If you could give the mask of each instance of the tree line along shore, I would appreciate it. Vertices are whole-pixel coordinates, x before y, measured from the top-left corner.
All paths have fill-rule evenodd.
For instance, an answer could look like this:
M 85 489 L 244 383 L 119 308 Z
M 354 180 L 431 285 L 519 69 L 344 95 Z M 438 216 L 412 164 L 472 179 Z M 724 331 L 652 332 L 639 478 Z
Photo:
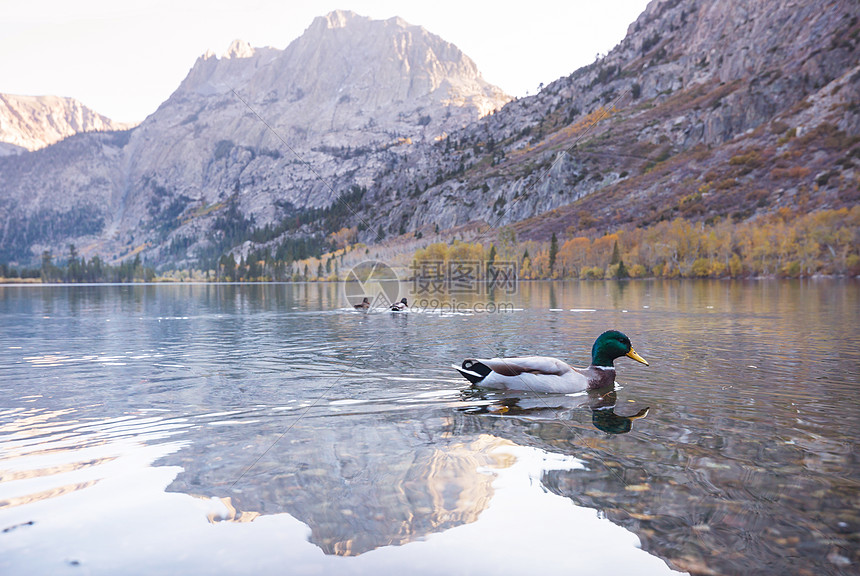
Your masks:
M 785 209 L 755 220 L 736 223 L 729 220 L 707 223 L 678 218 L 642 228 L 620 229 L 600 235 L 582 234 L 573 229 L 544 241 L 519 241 L 514 227 L 501 227 L 492 239 L 453 240 L 429 244 L 405 255 L 412 263 L 501 262 L 515 265 L 520 280 L 561 279 L 681 278 L 719 278 L 845 276 L 860 276 L 860 206 L 835 210 L 822 210 L 804 214 Z M 344 229 L 320 244 L 319 253 L 299 260 L 280 260 L 262 250 L 237 259 L 233 253 L 223 254 L 214 269 L 203 270 L 193 267 L 158 271 L 138 255 L 116 264 L 105 263 L 98 255 L 86 260 L 72 245 L 64 258 L 45 250 L 38 268 L 19 268 L 0 262 L 0 282 L 63 283 L 209 281 L 215 282 L 258 281 L 342 281 L 357 256 L 372 257 L 371 250 L 378 247 L 347 244 L 340 239 L 353 237 Z

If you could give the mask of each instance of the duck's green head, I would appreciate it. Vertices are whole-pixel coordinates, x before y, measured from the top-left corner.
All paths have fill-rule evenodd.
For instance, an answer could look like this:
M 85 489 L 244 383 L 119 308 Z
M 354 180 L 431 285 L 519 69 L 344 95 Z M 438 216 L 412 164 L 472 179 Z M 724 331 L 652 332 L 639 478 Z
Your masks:
M 626 335 L 621 332 L 614 330 L 610 330 L 605 332 L 598 337 L 593 346 L 592 351 L 592 365 L 596 366 L 613 367 L 613 360 L 622 356 L 627 356 L 648 366 L 648 362 L 646 361 L 633 350 L 630 340 Z

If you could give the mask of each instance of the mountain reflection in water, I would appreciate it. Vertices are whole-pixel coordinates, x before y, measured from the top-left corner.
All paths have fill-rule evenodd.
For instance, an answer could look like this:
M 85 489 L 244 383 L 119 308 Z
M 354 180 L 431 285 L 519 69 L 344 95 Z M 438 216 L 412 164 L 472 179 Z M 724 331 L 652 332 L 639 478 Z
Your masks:
M 581 573 L 602 574 L 616 566 L 642 574 L 669 574 L 665 563 L 639 549 L 637 537 L 597 515 L 541 488 L 541 479 L 549 470 L 568 471 L 584 467 L 579 459 L 521 446 L 492 435 L 465 433 L 434 440 L 432 449 L 419 428 L 382 425 L 383 434 L 372 434 L 357 421 L 356 451 L 382 440 L 389 443 L 387 451 L 376 451 L 377 457 L 359 456 L 338 447 L 344 436 L 324 433 L 329 419 L 315 417 L 290 450 L 279 452 L 266 464 L 285 468 L 247 475 L 223 497 L 224 485 L 207 486 L 212 470 L 199 465 L 208 460 L 223 461 L 217 452 L 198 452 L 213 427 L 231 429 L 263 424 L 268 414 L 205 414 L 183 420 L 133 417 L 84 423 L 67 413 L 30 411 L 0 430 L 18 448 L 0 461 L 11 473 L 0 493 L 0 516 L 7 553 L 0 561 L 4 573 L 47 574 L 82 567 L 92 573 L 138 572 L 219 573 L 282 573 L 284 568 L 353 574 L 377 574 L 405 568 L 416 574 L 524 572 L 532 565 L 531 555 L 553 555 L 562 548 L 571 556 L 554 560 L 549 572 L 567 573 L 578 565 L 577 556 L 605 548 Z M 35 478 L 45 487 L 87 478 L 67 491 L 26 493 Z M 511 553 L 525 541 L 530 544 L 523 554 Z M 276 464 L 288 451 L 294 454 L 285 464 Z M 188 469 L 168 464 L 178 458 Z M 504 553 L 482 549 L 490 543 Z M 346 564 L 344 556 L 362 555 Z M 332 556 L 322 558 L 316 545 Z M 16 490 L 19 498 L 3 498 Z M 230 465 L 211 477 L 230 470 Z
M 474 522 L 491 500 L 493 476 L 487 471 L 510 466 L 510 460 L 493 452 L 500 440 L 485 436 L 455 438 L 444 431 L 451 428 L 451 422 L 417 421 L 369 415 L 304 419 L 291 430 L 290 438 L 278 443 L 232 488 L 223 485 L 225 478 L 238 478 L 241 468 L 209 469 L 201 463 L 232 459 L 234 464 L 245 464 L 236 460 L 228 444 L 211 445 L 202 453 L 179 455 L 181 464 L 185 469 L 169 487 L 171 491 L 229 495 L 235 510 L 263 515 L 286 512 L 308 524 L 311 529 L 311 540 L 328 554 L 357 555 L 381 546 L 398 545 L 462 524 Z
M 207 445 L 204 453 L 179 454 L 177 463 L 185 470 L 168 488 L 173 491 L 222 495 L 226 489 L 234 519 L 287 512 L 311 526 L 311 540 L 329 554 L 356 555 L 381 546 L 400 545 L 458 525 L 475 522 L 493 497 L 493 476 L 489 471 L 511 466 L 510 458 L 499 456 L 496 447 L 513 444 L 540 446 L 531 436 L 517 432 L 517 417 L 527 418 L 529 423 L 542 420 L 564 429 L 573 414 L 606 413 L 613 415 L 612 427 L 622 428 L 643 414 L 624 418 L 613 413 L 616 397 L 614 390 L 580 396 L 534 395 L 530 398 L 495 392 L 492 404 L 425 414 L 420 418 L 404 418 L 402 412 L 377 412 L 371 403 L 349 404 L 351 414 L 306 417 L 290 429 L 289 437 L 275 443 L 246 475 L 241 469 L 224 466 L 213 469 L 206 463 L 229 461 L 235 445 L 232 439 Z M 484 433 L 480 425 L 469 422 L 469 416 L 482 409 L 497 410 L 512 419 L 512 430 L 504 433 L 506 440 Z M 233 486 L 223 486 L 223 476 L 242 478 Z M 265 432 L 244 429 L 241 435 L 261 437 Z

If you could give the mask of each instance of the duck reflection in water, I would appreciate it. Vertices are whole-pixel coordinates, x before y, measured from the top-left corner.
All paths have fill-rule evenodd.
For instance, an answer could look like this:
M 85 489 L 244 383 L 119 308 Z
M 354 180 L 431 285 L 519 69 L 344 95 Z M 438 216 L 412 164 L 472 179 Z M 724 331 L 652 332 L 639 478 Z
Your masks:
M 537 394 L 525 396 L 523 392 L 499 392 L 476 388 L 470 388 L 463 391 L 461 395 L 464 402 L 487 401 L 486 404 L 458 409 L 464 412 L 474 414 L 488 414 L 527 418 L 531 420 L 560 420 L 573 418 L 574 414 L 586 407 L 591 410 L 592 423 L 597 429 L 610 434 L 623 434 L 631 431 L 634 420 L 646 417 L 649 411 L 649 406 L 635 411 L 617 408 L 617 390 L 609 387 L 601 389 L 588 391 L 585 396 L 551 395 Z
M 612 434 L 622 434 L 630 431 L 634 420 L 646 417 L 649 411 L 649 406 L 628 415 L 617 412 L 617 393 L 614 389 L 601 395 L 598 390 L 589 394 L 588 406 L 592 411 L 592 424 L 600 430 Z

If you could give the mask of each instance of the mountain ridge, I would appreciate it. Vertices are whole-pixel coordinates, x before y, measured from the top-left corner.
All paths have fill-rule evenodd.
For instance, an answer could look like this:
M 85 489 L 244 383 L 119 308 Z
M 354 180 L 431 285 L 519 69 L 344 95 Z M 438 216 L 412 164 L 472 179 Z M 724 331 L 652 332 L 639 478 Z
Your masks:
M 0 250 L 9 257 L 34 259 L 42 249 L 66 245 L 75 235 L 45 234 L 35 243 L 30 218 L 39 214 L 41 196 L 23 193 L 34 186 L 49 190 L 61 171 L 77 172 L 73 178 L 66 177 L 67 191 L 51 209 L 72 214 L 82 202 L 97 206 L 103 229 L 94 237 L 89 225 L 76 241 L 85 255 L 98 252 L 116 259 L 141 249 L 149 259 L 164 259 L 163 252 L 176 242 L 194 238 L 195 249 L 215 251 L 227 240 L 210 235 L 219 211 L 234 204 L 243 217 L 260 225 L 272 224 L 296 209 L 325 207 L 353 186 L 365 186 L 413 141 L 432 140 L 502 106 L 510 97 L 483 80 L 472 61 L 452 44 L 401 19 L 373 20 L 344 11 L 318 18 L 285 49 L 252 48 L 242 41 L 232 43 L 224 58 L 204 53 L 170 97 L 131 133 L 121 150 L 92 137 L 69 146 L 70 151 L 84 141 L 95 147 L 93 157 L 103 175 L 98 183 L 91 183 L 87 164 L 59 165 L 41 175 L 25 165 L 41 163 L 27 158 L 16 167 L 0 162 L 0 173 L 9 176 L 11 197 L 4 200 L 8 217 Z
M 397 208 L 382 228 L 422 231 L 437 223 L 442 229 L 480 220 L 494 227 L 519 222 L 563 207 L 568 216 L 552 230 L 537 231 L 535 237 L 546 239 L 550 233 L 578 227 L 585 233 L 596 225 L 579 221 L 596 220 L 599 226 L 638 224 L 680 213 L 681 199 L 703 193 L 697 189 L 713 180 L 734 196 L 719 207 L 713 190 L 704 190 L 704 199 L 686 203 L 708 213 L 706 217 L 748 217 L 774 210 L 807 187 L 822 207 L 850 205 L 857 175 L 852 162 L 857 150 L 858 115 L 851 103 L 858 87 L 856 49 L 859 30 L 857 5 L 847 2 L 725 2 L 718 5 L 668 0 L 651 2 L 630 29 L 631 33 L 604 57 L 545 87 L 539 94 L 512 102 L 499 112 L 468 127 L 449 145 L 438 145 L 413 160 L 408 177 L 399 177 L 395 167 L 367 192 L 371 203 L 393 189 L 421 189 L 420 209 L 415 217 Z M 752 137 L 757 129 L 769 125 L 780 132 L 754 142 L 772 161 L 787 165 L 796 159 L 781 157 L 798 153 L 787 135 L 804 122 L 808 130 L 831 123 L 845 136 L 846 150 L 823 151 L 829 158 L 801 178 L 785 178 L 790 166 L 778 166 L 776 179 L 763 159 L 745 174 L 736 174 L 728 149 L 744 153 L 733 140 Z M 683 179 L 668 175 L 658 185 L 650 173 L 698 148 L 700 170 L 689 170 Z M 814 180 L 820 171 L 839 173 L 822 193 Z M 820 102 L 818 117 L 803 116 L 794 106 L 806 107 L 816 97 Z M 750 177 L 761 173 L 772 188 L 761 194 Z M 799 66 L 802 74 L 785 74 L 781 69 Z M 769 152 L 785 136 L 784 151 Z M 623 214 L 626 204 L 643 217 Z M 784 27 L 768 28 L 770 21 L 784 22 Z M 578 219 L 576 212 L 584 211 L 589 218 Z M 443 178 L 434 176 L 441 166 Z
M 333 234 L 343 227 L 363 243 L 376 243 L 384 236 L 416 237 L 438 229 L 514 225 L 525 238 L 546 239 L 553 233 L 595 234 L 612 226 L 640 226 L 680 216 L 700 221 L 753 219 L 785 208 L 810 210 L 851 205 L 857 201 L 858 115 L 858 6 L 848 1 L 734 0 L 718 4 L 676 0 L 654 0 L 628 29 L 628 35 L 607 55 L 488 115 L 482 103 L 508 101 L 482 82 L 474 64 L 453 46 L 396 18 L 378 22 L 343 11 L 317 18 L 284 52 L 234 42 L 223 57 L 202 55 L 172 96 L 126 139 L 85 139 L 113 164 L 74 177 L 88 184 L 88 198 L 100 206 L 104 226 L 97 235 L 82 235 L 92 251 L 109 250 L 115 259 L 138 251 L 154 263 L 189 266 L 231 251 L 238 257 L 256 248 L 271 250 L 291 239 Z M 63 241 L 48 242 L 16 241 L 34 256 L 43 248 Z M 367 54 L 399 54 L 386 66 L 376 67 Z M 17 179 L 22 189 L 39 185 L 26 179 Z M 12 227 L 7 219 L 1 250 Z M 422 98 L 412 98 L 409 91 L 417 86 Z M 0 174 L 11 171 L 0 161 Z
M 32 96 L 8 94 L 0 94 L 0 151 L 0 155 L 18 154 L 43 148 L 74 134 L 97 131 L 112 131 L 128 129 L 132 124 L 116 122 L 90 109 L 74 98 L 55 96 Z

